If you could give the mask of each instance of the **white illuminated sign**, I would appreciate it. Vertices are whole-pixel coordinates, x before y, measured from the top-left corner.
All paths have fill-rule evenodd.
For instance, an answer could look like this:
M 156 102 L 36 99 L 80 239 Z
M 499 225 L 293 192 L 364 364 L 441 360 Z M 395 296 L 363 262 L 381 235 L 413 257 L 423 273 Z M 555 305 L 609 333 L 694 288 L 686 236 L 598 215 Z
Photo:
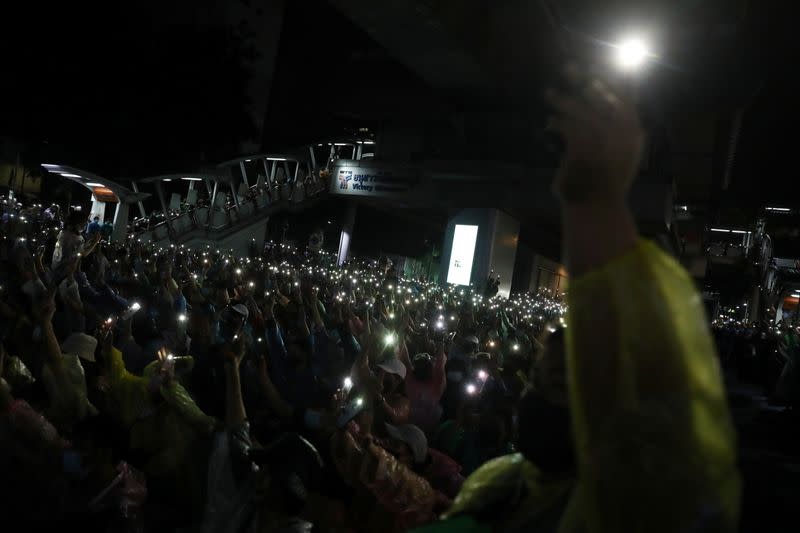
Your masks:
M 468 225 L 456 225 L 454 233 L 453 243 L 451 251 L 449 268 L 447 278 L 447 283 L 462 285 L 469 285 L 478 231 L 478 226 Z

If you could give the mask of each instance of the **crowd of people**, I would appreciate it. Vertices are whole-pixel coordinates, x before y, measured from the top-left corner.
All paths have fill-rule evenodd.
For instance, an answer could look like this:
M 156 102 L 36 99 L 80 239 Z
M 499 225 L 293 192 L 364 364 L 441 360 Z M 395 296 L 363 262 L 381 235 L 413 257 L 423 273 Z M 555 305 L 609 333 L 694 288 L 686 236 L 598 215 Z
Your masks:
M 496 295 L 498 279 L 482 287 L 441 287 L 401 277 L 385 260 L 354 260 L 337 267 L 332 253 L 278 243 L 244 257 L 221 249 L 156 248 L 133 237 L 109 245 L 78 210 L 62 214 L 5 199 L 0 254 L 2 345 L 0 356 L 0 506 L 9 530 L 73 526 L 82 531 L 441 531 L 735 531 L 740 491 L 733 432 L 712 340 L 692 281 L 675 261 L 640 237 L 624 201 L 642 149 L 642 133 L 633 110 L 596 80 L 577 96 L 549 94 L 569 149 L 554 185 L 564 207 L 564 247 L 571 278 L 568 303 L 547 290 L 506 299 Z
M 5 373 L 15 404 L 43 413 L 66 444 L 62 452 L 77 462 L 62 489 L 81 487 L 90 493 L 117 478 L 103 478 L 90 466 L 105 467 L 107 477 L 124 468 L 143 473 L 149 493 L 169 508 L 168 519 L 188 521 L 208 513 L 205 477 L 211 474 L 209 461 L 189 452 L 214 450 L 214 432 L 228 427 L 246 453 L 254 440 L 264 444 L 287 438 L 306 438 L 312 463 L 285 466 L 309 470 L 319 449 L 327 456 L 313 478 L 302 483 L 324 494 L 342 494 L 344 487 L 330 487 L 323 476 L 341 476 L 340 484 L 358 485 L 351 469 L 368 465 L 358 452 L 368 434 L 392 475 L 387 482 L 408 484 L 409 496 L 419 507 L 411 519 L 397 502 L 376 510 L 372 525 L 393 528 L 425 523 L 450 506 L 466 476 L 490 459 L 514 451 L 516 402 L 526 385 L 543 326 L 560 327 L 565 308 L 558 295 L 543 291 L 506 300 L 467 288 L 444 288 L 398 277 L 390 262 L 354 261 L 337 268 L 334 254 L 270 242 L 266 251 L 246 258 L 221 250 L 156 249 L 133 238 L 122 244 L 107 244 L 95 220 L 87 223 L 81 211 L 72 212 L 65 221 L 48 218 L 40 206 L 24 209 L 14 204 L 3 227 L 7 253 L 3 296 Z M 248 422 L 230 423 L 226 397 L 241 394 Z M 121 436 L 119 442 L 88 451 L 75 444 L 101 440 L 96 432 Z M 317 506 L 317 512 L 344 514 L 343 501 Z M 124 458 L 126 463 L 97 465 L 95 453 Z M 53 339 L 52 353 L 41 353 L 35 340 Z M 51 368 L 63 367 L 64 382 L 53 381 Z M 375 506 L 370 497 L 357 495 L 365 511 Z M 241 384 L 227 383 L 235 367 Z M 347 439 L 358 423 L 359 442 Z M 389 486 L 377 493 L 393 499 Z M 51 509 L 59 517 L 67 509 Z M 45 325 L 35 318 L 49 316 Z

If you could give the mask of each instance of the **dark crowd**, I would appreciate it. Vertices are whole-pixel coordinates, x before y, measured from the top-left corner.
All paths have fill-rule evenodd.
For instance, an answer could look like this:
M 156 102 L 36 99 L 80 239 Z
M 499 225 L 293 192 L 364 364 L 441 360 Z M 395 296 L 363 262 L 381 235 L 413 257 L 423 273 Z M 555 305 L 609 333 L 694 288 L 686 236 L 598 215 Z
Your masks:
M 297 531 L 627 531 L 736 531 L 740 490 L 734 435 L 713 340 L 692 281 L 675 260 L 639 235 L 623 199 L 635 174 L 643 136 L 634 111 L 599 82 L 589 84 L 580 105 L 564 94 L 550 94 L 568 150 L 554 186 L 564 209 L 564 246 L 571 278 L 567 296 L 545 290 L 502 298 L 494 277 L 480 287 L 441 286 L 402 277 L 386 259 L 352 260 L 337 267 L 334 255 L 310 246 L 272 242 L 244 256 L 215 248 L 156 247 L 131 234 L 122 242 L 109 242 L 110 231 L 81 212 L 4 200 L 0 257 L 2 340 L 0 356 L 0 501 L 4 531 L 63 528 L 81 531 Z

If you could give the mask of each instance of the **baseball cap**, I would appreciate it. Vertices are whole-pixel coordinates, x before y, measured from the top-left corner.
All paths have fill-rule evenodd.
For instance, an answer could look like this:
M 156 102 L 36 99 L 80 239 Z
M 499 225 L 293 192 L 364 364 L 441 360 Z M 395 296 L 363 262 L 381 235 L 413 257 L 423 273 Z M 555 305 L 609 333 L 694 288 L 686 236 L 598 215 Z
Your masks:
M 245 305 L 243 304 L 236 304 L 231 306 L 232 310 L 241 315 L 246 319 L 249 317 L 249 311 Z
M 76 355 L 82 359 L 91 362 L 95 362 L 95 352 L 98 342 L 96 338 L 82 333 L 73 333 L 61 344 L 61 351 L 66 354 L 72 355 Z
M 411 449 L 416 463 L 423 463 L 427 457 L 428 449 L 427 438 L 420 428 L 412 424 L 407 424 L 398 426 L 394 426 L 387 423 L 385 425 L 387 432 L 392 438 L 405 442 Z
M 431 355 L 425 352 L 422 352 L 415 355 L 412 362 L 415 364 L 418 362 L 426 361 L 427 362 L 432 362 L 433 359 Z
M 405 379 L 407 371 L 406 367 L 402 362 L 395 358 L 391 358 L 377 365 L 377 367 L 382 369 L 387 373 L 399 375 L 401 378 Z

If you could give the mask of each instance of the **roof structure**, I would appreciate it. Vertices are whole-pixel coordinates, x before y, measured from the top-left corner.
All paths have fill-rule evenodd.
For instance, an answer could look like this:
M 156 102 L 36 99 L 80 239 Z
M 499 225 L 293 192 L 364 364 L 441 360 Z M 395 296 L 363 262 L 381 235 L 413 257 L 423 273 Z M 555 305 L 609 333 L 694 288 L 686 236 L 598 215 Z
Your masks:
M 93 195 L 100 201 L 104 202 L 117 203 L 121 202 L 128 204 L 139 202 L 149 197 L 149 193 L 136 192 L 112 180 L 107 179 L 87 171 L 75 168 L 67 165 L 51 164 L 43 164 L 42 167 L 47 171 L 79 184 L 90 190 Z

